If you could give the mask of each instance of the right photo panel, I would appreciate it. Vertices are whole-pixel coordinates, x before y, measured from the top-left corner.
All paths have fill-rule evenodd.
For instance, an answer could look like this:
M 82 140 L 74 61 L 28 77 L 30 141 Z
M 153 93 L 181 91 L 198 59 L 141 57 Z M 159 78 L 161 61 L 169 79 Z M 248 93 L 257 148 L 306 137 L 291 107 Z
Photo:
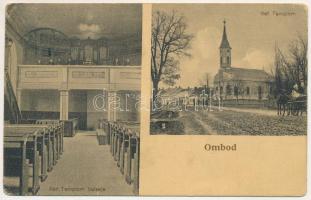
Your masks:
M 235 135 L 258 136 L 294 136 L 307 134 L 307 45 L 307 7 L 301 4 L 152 4 L 151 67 L 152 95 L 150 117 L 150 135 Z

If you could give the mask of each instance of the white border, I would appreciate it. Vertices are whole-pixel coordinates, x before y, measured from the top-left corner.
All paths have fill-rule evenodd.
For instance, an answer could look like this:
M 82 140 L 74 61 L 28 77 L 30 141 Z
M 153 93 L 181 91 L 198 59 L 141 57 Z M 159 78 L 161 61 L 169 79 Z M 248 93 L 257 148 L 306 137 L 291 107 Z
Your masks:
M 311 24 L 310 21 L 311 18 L 309 12 L 311 1 L 305 0 L 252 0 L 204 0 L 143 0 L 67 0 L 66 2 L 63 0 L 0 0 L 0 47 L 0 77 L 4 77 L 4 46 L 5 36 L 4 32 L 5 22 L 5 5 L 12 3 L 288 3 L 292 4 L 295 3 L 304 4 L 308 6 L 308 46 L 309 69 L 308 74 L 310 80 L 310 40 L 311 40 L 309 28 Z M 305 196 L 301 197 L 139 197 L 97 196 L 30 196 L 26 197 L 10 196 L 6 196 L 3 192 L 3 186 L 4 185 L 0 184 L 0 199 L 9 199 L 7 200 L 16 199 L 45 199 L 49 200 L 60 199 L 96 199 L 129 199 L 148 199 L 152 200 L 161 198 L 162 199 L 178 199 L 176 198 L 190 199 L 194 198 L 199 200 L 204 199 L 215 199 L 238 200 L 249 200 L 247 199 L 266 200 L 270 199 L 277 200 L 284 200 L 282 199 L 292 200 L 296 199 L 303 200 L 311 200 L 311 185 L 309 181 L 311 172 L 310 165 L 310 161 L 311 149 L 308 141 L 308 160 L 307 177 L 308 181 L 307 188 L 307 192 Z M 0 99 L 0 130 L 3 130 L 3 108 L 4 104 L 3 102 L 4 92 L 2 88 L 4 88 L 3 82 L 4 80 L 2 79 L 0 87 L 1 88 Z M 0 159 L 0 179 L 2 184 L 3 170 L 3 159 Z M 0 145 L 1 143 L 0 154 L 2 157 L 3 153 L 3 138 L 4 137 L 0 136 Z M 310 107 L 311 103 L 310 97 L 308 100 L 308 113 L 310 113 L 311 109 Z M 310 133 L 310 118 L 308 115 L 308 133 Z M 311 87 L 309 82 L 308 90 L 308 94 L 311 94 Z

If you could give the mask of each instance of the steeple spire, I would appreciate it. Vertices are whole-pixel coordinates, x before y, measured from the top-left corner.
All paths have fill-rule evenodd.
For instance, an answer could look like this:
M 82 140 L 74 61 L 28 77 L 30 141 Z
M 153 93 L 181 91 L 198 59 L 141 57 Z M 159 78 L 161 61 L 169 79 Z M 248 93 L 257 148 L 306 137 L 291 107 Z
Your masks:
M 221 44 L 219 49 L 220 51 L 220 65 L 221 69 L 229 69 L 231 66 L 231 48 L 229 42 L 227 38 L 226 29 L 226 22 L 224 19 L 223 24 L 224 22 L 223 34 Z
M 220 48 L 230 48 L 231 49 L 229 42 L 227 38 L 226 29 L 226 20 L 223 21 L 224 25 L 223 34 L 221 43 Z

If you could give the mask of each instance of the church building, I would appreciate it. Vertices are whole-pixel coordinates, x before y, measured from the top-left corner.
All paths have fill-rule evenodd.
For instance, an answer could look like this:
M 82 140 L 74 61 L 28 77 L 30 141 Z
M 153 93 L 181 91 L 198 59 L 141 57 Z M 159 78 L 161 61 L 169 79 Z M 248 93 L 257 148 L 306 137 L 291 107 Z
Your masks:
M 262 102 L 268 99 L 272 89 L 271 90 L 272 77 L 268 73 L 263 70 L 259 69 L 239 68 L 231 65 L 232 58 L 231 53 L 232 49 L 229 43 L 226 31 L 226 23 L 224 20 L 224 25 L 222 39 L 219 49 L 220 51 L 220 67 L 217 73 L 214 78 L 214 90 L 216 95 L 220 97 L 223 101 L 224 105 L 239 101 L 239 102 L 247 104 L 253 102 Z

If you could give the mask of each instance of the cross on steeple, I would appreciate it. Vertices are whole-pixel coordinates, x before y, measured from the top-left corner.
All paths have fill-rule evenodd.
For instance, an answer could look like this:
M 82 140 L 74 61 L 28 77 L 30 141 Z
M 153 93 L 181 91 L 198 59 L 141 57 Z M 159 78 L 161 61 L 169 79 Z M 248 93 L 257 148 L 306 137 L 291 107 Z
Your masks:
M 227 38 L 226 29 L 226 20 L 224 19 L 223 23 L 224 25 L 223 34 L 221 43 L 220 48 L 229 48 L 231 49 L 229 42 Z

